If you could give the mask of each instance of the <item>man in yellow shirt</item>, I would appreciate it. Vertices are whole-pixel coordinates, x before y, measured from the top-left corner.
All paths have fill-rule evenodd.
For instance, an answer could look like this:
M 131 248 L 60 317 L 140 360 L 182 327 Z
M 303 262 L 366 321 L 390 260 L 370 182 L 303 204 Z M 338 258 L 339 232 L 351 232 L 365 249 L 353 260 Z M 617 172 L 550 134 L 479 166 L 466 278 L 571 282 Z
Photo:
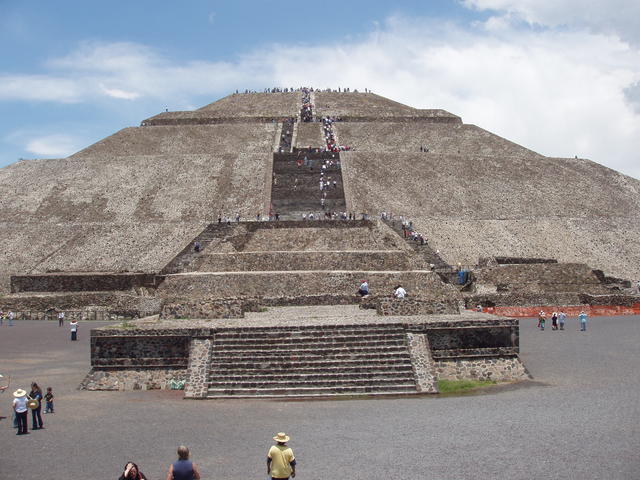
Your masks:
M 267 464 L 267 474 L 270 475 L 273 480 L 284 480 L 290 477 L 295 477 L 295 469 L 296 461 L 292 449 L 285 444 L 291 439 L 285 433 L 281 432 L 272 438 L 278 443 L 271 447 L 268 453 Z

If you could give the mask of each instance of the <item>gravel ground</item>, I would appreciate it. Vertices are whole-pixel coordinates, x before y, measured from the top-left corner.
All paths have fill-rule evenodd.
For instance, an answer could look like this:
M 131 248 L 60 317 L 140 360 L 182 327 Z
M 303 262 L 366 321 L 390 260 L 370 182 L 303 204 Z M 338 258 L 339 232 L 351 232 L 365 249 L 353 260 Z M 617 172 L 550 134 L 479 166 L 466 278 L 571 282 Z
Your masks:
M 181 392 L 90 392 L 74 390 L 89 369 L 88 329 L 105 323 L 81 323 L 80 342 L 70 342 L 67 326 L 58 329 L 57 322 L 16 322 L 14 327 L 0 326 L 0 373 L 13 376 L 10 390 L 0 395 L 0 415 L 10 415 L 11 392 L 20 387 L 27 389 L 33 379 L 43 387 L 52 386 L 56 395 L 56 414 L 44 415 L 45 429 L 16 437 L 9 418 L 0 420 L 0 479 L 64 479 L 74 476 L 93 479 L 117 479 L 126 460 L 136 461 L 150 480 L 163 478 L 179 444 L 187 444 L 205 479 L 266 478 L 265 455 L 274 434 L 283 430 L 293 437 L 290 443 L 298 458 L 298 478 L 304 480 L 339 475 L 347 478 L 364 479 L 397 476 L 433 479 L 631 479 L 640 478 L 640 409 L 639 405 L 640 317 L 594 317 L 586 333 L 578 332 L 577 320 L 571 318 L 566 332 L 536 331 L 534 319 L 521 320 L 521 357 L 536 380 L 532 382 L 496 387 L 474 396 L 401 398 L 373 400 L 309 401 L 235 400 L 213 401 L 183 401 Z

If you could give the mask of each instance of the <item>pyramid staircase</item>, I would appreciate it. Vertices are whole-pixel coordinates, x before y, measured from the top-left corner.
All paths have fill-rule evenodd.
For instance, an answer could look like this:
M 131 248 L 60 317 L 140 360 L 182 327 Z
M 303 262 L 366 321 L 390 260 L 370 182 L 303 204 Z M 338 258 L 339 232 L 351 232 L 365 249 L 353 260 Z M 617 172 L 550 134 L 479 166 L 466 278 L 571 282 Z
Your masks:
M 271 204 L 274 211 L 280 214 L 280 219 L 300 220 L 303 214 L 307 215 L 311 213 L 323 215 L 325 211 L 346 212 L 346 206 L 341 169 L 335 166 L 326 170 L 324 177 L 325 181 L 330 178 L 331 186 L 326 192 L 325 207 L 324 211 L 320 201 L 322 194 L 319 185 L 321 178 L 320 172 L 324 160 L 328 159 L 339 160 L 339 153 L 312 153 L 300 151 L 292 153 L 275 153 L 273 164 L 273 182 L 271 192 Z M 307 166 L 302 160 L 307 157 Z M 334 189 L 333 181 L 337 181 Z
M 432 264 L 436 270 L 452 270 L 452 266 L 447 263 L 437 252 L 432 249 L 428 243 L 422 244 L 410 238 L 404 238 L 403 236 L 402 223 L 398 220 L 383 219 L 382 221 L 396 231 L 415 252 L 421 255 L 428 264 Z
M 370 325 L 329 325 L 230 329 L 216 334 L 213 344 L 207 398 L 252 397 L 317 397 L 363 395 L 402 395 L 418 393 L 405 332 L 400 324 Z

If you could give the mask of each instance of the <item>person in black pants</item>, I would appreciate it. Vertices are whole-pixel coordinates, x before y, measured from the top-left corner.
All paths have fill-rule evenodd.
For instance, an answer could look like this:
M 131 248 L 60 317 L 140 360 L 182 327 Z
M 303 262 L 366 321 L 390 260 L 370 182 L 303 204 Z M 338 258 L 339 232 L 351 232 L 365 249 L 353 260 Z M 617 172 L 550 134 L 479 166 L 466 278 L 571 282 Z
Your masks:
M 17 435 L 21 435 L 28 434 L 27 417 L 28 408 L 27 405 L 27 392 L 23 389 L 18 389 L 12 394 L 14 395 L 13 406 L 15 412 L 18 425 L 18 430 Z
M 32 416 L 32 430 L 35 430 L 44 428 L 41 413 L 43 394 L 41 388 L 34 381 L 31 386 L 31 391 L 29 395 L 32 400 L 37 400 L 38 404 L 37 408 L 31 410 Z

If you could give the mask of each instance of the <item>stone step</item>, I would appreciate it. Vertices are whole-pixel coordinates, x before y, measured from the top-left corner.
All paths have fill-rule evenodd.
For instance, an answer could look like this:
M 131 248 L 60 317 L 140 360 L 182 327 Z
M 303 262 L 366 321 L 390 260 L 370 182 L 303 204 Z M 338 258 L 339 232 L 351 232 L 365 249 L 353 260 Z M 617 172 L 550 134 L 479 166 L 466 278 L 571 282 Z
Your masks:
M 351 352 L 372 351 L 378 350 L 391 351 L 400 350 L 406 347 L 406 342 L 402 339 L 400 340 L 394 340 L 339 342 L 341 341 L 331 342 L 326 340 L 318 341 L 300 342 L 296 341 L 282 342 L 275 341 L 267 342 L 263 341 L 253 342 L 225 342 L 219 343 L 214 341 L 214 348 L 217 353 L 228 352 L 261 351 L 284 350 L 291 352 L 321 351 L 328 352 L 347 351 Z
M 325 336 L 344 335 L 348 336 L 371 335 L 388 335 L 393 334 L 404 335 L 404 326 L 400 324 L 391 324 L 363 323 L 359 325 L 295 325 L 295 330 L 290 327 L 285 326 L 281 327 L 243 327 L 225 330 L 219 330 L 216 334 L 216 338 L 226 339 L 233 338 L 291 338 L 316 335 Z M 273 315 L 275 312 L 266 312 L 265 314 Z M 293 309 L 297 307 L 289 307 Z
M 382 334 L 369 335 L 371 334 L 366 334 L 354 336 L 348 335 L 307 335 L 303 336 L 299 335 L 294 335 L 286 337 L 279 336 L 273 337 L 254 337 L 246 336 L 242 338 L 214 338 L 214 345 L 227 346 L 255 345 L 264 344 L 293 345 L 308 344 L 312 344 L 316 345 L 322 342 L 326 344 L 339 344 L 343 343 L 358 344 L 350 342 L 358 342 L 362 343 L 371 342 L 393 342 L 397 345 L 406 345 L 406 336 L 402 333 L 394 333 L 390 335 Z
M 312 375 L 322 371 L 325 374 L 365 374 L 373 372 L 390 372 L 392 371 L 401 373 L 405 372 L 409 373 L 413 373 L 413 365 L 409 363 L 394 362 L 396 363 L 377 364 L 367 363 L 360 365 L 355 362 L 348 363 L 342 362 L 321 362 L 325 365 L 315 366 L 297 366 L 292 364 L 283 370 L 288 375 Z M 242 368 L 233 363 L 225 364 L 217 363 L 215 371 L 217 375 L 275 375 L 272 367 L 246 368 Z
M 227 389 L 219 388 L 208 388 L 208 398 L 248 397 L 296 397 L 317 396 L 360 395 L 379 394 L 398 395 L 418 393 L 415 383 L 404 383 L 397 385 L 369 386 L 326 387 L 267 388 L 231 388 Z
M 333 353 L 296 352 L 294 353 L 286 352 L 278 354 L 268 351 L 247 351 L 246 354 L 239 355 L 240 352 L 235 351 L 233 355 L 219 355 L 217 351 L 212 352 L 214 355 L 211 360 L 212 369 L 217 363 L 234 363 L 246 366 L 265 363 L 278 364 L 314 365 L 328 360 L 352 362 L 355 361 L 365 362 L 366 364 L 377 363 L 384 363 L 398 361 L 410 361 L 410 357 L 408 352 L 405 348 L 404 351 L 382 352 L 373 352 L 369 351 L 355 352 L 331 352 Z
M 256 383 L 273 382 L 312 382 L 329 380 L 332 381 L 339 381 L 343 380 L 347 381 L 356 380 L 362 381 L 367 380 L 374 382 L 378 380 L 399 379 L 406 381 L 413 381 L 414 375 L 413 370 L 408 370 L 400 372 L 396 370 L 380 370 L 371 372 L 349 373 L 340 372 L 328 373 L 297 373 L 275 374 L 259 374 L 248 372 L 245 374 L 241 374 L 216 371 L 210 373 L 209 382 L 222 383 L 235 382 L 239 383 L 250 382 Z
M 236 359 L 220 359 L 219 361 L 211 363 L 211 371 L 226 372 L 233 372 L 237 371 L 244 372 L 250 371 L 254 372 L 269 371 L 276 369 L 280 371 L 309 371 L 314 372 L 327 370 L 345 372 L 362 369 L 366 370 L 373 369 L 386 369 L 402 371 L 406 368 L 411 368 L 411 358 L 408 356 L 404 358 L 400 357 L 390 359 L 388 358 L 383 361 L 379 359 L 372 359 L 346 358 L 334 359 L 322 358 L 311 361 L 292 360 L 284 359 L 279 360 L 269 359 L 241 362 Z
M 249 381 L 221 381 L 213 380 L 209 382 L 209 389 L 223 389 L 262 388 L 271 388 L 275 389 L 279 388 L 332 387 L 370 386 L 375 387 L 390 386 L 415 383 L 414 377 L 409 378 L 405 377 L 390 377 L 373 379 L 367 378 L 335 379 L 319 379 L 311 381 L 302 380 L 298 381 L 292 380 L 265 380 L 261 378 L 255 378 Z

